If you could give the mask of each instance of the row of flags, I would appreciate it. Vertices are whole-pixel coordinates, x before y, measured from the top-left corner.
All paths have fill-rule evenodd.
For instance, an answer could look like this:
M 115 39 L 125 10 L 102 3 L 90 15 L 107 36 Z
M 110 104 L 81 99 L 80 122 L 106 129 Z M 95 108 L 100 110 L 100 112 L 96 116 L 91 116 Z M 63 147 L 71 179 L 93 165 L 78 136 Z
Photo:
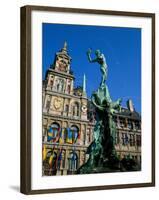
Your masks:
M 53 148 L 50 156 L 48 160 L 48 161 L 50 168 L 54 168 L 52 167 L 56 168 L 61 166 L 62 156 L 62 150 L 63 150 L 62 148 L 57 151 L 56 152 L 54 148 Z M 43 146 L 42 157 L 42 158 L 44 162 L 47 158 L 47 152 L 48 154 L 46 147 L 46 145 Z
M 61 165 L 62 157 L 62 149 L 61 149 L 56 153 L 53 148 L 53 151 L 50 157 L 49 158 L 49 165 L 52 170 L 52 168 L 57 169 L 58 168 L 59 169 Z
M 48 161 L 50 169 L 60 169 L 62 163 L 61 163 L 63 159 L 63 155 L 62 154 L 63 148 L 61 148 L 57 150 L 55 150 L 54 146 L 51 152 L 51 155 L 49 156 Z M 77 158 L 75 151 L 75 149 L 74 147 L 72 154 L 71 158 L 70 158 L 72 165 L 73 166 L 71 167 L 72 169 L 75 164 L 75 161 Z M 44 162 L 47 158 L 47 152 L 48 154 L 46 147 L 46 145 L 43 146 L 43 152 L 42 152 L 43 157 L 42 158 Z
M 80 139 L 80 133 L 76 131 L 73 131 L 69 128 L 54 129 L 51 127 L 50 126 L 48 133 L 47 140 L 50 141 L 61 144 L 65 143 L 72 144 L 78 142 L 76 141 Z

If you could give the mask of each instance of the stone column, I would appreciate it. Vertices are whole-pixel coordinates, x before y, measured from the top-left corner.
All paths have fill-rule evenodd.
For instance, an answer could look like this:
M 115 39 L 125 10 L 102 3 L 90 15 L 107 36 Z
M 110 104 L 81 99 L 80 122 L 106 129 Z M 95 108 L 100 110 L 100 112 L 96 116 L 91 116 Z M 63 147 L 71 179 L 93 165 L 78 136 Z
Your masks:
M 71 90 L 70 94 L 73 94 L 73 81 L 72 79 L 70 86 L 70 92 Z
M 78 161 L 79 159 L 78 165 L 78 169 L 81 165 L 81 150 L 79 150 L 79 156 Z
M 65 158 L 65 167 L 63 171 L 65 176 L 66 174 L 67 176 L 68 166 L 68 158 L 69 152 L 67 148 L 66 147 Z
M 125 118 L 125 123 L 127 129 L 128 127 L 128 120 L 129 119 Z
M 85 143 L 83 144 L 87 145 L 87 125 L 85 123 L 84 127 L 85 125 L 85 135 L 84 140 L 85 138 Z

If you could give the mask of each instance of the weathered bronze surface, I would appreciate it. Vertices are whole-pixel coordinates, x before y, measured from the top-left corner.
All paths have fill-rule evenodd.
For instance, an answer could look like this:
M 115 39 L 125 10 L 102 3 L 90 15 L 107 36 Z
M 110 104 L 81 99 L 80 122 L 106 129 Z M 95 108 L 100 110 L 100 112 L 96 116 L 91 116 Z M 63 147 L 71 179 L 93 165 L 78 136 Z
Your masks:
M 89 62 L 93 63 L 95 62 L 99 63 L 102 76 L 101 82 L 99 87 L 97 91 L 92 94 L 91 101 L 95 107 L 96 113 L 96 122 L 94 130 L 94 140 L 90 145 L 87 150 L 87 154 L 89 154 L 89 158 L 87 162 L 78 169 L 77 173 L 79 174 L 100 173 L 104 172 L 131 171 L 138 169 L 135 162 L 130 158 L 125 158 L 124 162 L 120 161 L 116 153 L 115 146 L 116 126 L 113 120 L 113 114 L 121 111 L 121 101 L 120 97 L 117 101 L 112 101 L 109 92 L 108 86 L 106 85 L 107 73 L 108 70 L 104 54 L 102 54 L 99 50 L 95 50 L 96 58 L 92 60 L 90 56 L 91 52 L 90 48 L 87 52 Z

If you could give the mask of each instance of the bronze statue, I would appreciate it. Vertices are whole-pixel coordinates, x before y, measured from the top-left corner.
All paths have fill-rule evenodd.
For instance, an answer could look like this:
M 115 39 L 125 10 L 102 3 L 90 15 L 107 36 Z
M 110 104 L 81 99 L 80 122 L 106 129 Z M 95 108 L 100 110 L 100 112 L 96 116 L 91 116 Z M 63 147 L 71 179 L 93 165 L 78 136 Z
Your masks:
M 91 49 L 88 49 L 87 54 L 89 62 L 93 63 L 96 62 L 99 64 L 100 64 L 100 69 L 102 73 L 101 87 L 102 85 L 103 87 L 107 78 L 108 69 L 106 61 L 104 54 L 101 53 L 100 50 L 96 50 L 95 53 L 96 57 L 95 59 L 91 59 Z
M 130 159 L 124 160 L 121 162 L 118 157 L 116 153 L 115 144 L 116 130 L 116 126 L 113 118 L 115 113 L 121 113 L 121 97 L 116 101 L 112 101 L 110 96 L 108 87 L 105 83 L 107 76 L 107 66 L 104 54 L 102 54 L 99 50 L 95 50 L 96 58 L 92 60 L 90 55 L 91 51 L 90 48 L 87 52 L 88 59 L 90 63 L 96 62 L 100 64 L 100 68 L 102 73 L 102 80 L 100 85 L 96 92 L 92 93 L 91 101 L 95 108 L 96 112 L 96 122 L 93 133 L 94 137 L 93 142 L 89 146 L 86 153 L 90 155 L 86 163 L 80 167 L 76 172 L 80 174 L 99 173 L 109 172 L 126 171 L 132 171 L 138 168 L 133 164 L 130 165 Z

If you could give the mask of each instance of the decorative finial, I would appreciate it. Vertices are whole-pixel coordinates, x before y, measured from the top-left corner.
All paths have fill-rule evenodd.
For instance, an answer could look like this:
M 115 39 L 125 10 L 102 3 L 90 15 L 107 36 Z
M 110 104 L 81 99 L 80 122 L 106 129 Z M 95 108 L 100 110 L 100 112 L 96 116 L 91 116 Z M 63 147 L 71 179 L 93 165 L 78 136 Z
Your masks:
M 63 49 L 67 50 L 67 42 L 65 40 Z
M 132 112 L 134 112 L 135 111 L 132 99 L 128 99 L 127 104 L 128 109 Z

